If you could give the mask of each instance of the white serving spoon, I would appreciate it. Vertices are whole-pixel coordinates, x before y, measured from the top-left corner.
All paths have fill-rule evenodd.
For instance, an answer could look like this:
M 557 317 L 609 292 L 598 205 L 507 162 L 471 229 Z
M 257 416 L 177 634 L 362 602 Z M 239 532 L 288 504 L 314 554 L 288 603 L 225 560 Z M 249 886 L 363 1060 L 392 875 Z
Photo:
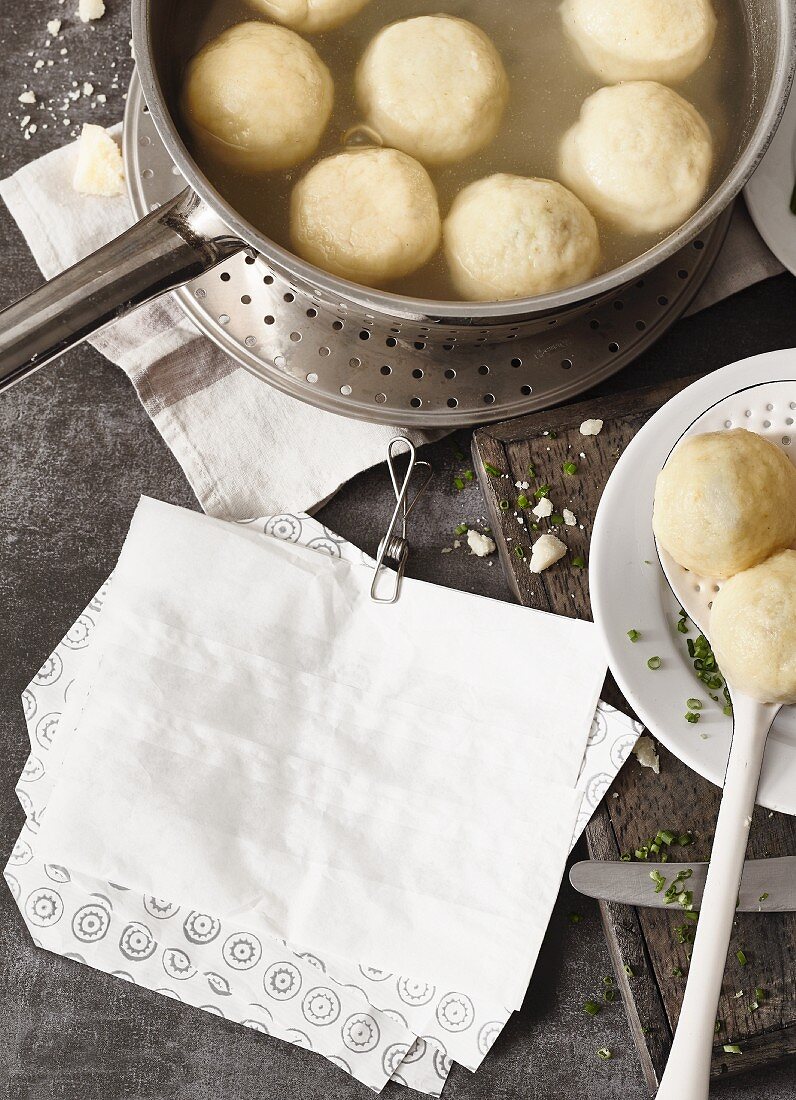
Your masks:
M 733 732 L 720 807 L 682 1007 L 668 1062 L 656 1100 L 707 1100 L 717 1011 L 750 828 L 768 734 L 781 706 L 761 703 L 739 692 L 728 682 L 733 704 Z M 760 433 L 784 448 L 790 446 L 790 437 L 772 434 L 768 413 L 793 399 L 794 383 L 766 383 L 728 396 L 699 417 L 680 438 L 731 427 L 761 426 Z M 710 607 L 722 583 L 716 579 L 700 577 L 682 567 L 657 543 L 658 554 L 669 585 L 690 619 L 709 640 Z

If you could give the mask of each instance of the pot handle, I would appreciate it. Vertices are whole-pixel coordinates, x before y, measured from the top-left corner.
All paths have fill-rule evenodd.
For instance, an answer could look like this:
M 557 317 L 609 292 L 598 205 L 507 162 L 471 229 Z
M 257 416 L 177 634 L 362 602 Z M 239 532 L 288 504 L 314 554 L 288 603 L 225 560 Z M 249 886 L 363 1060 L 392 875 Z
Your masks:
M 190 280 L 245 247 L 189 187 L 114 240 L 6 309 L 0 311 L 0 393 L 68 349 L 133 309 Z

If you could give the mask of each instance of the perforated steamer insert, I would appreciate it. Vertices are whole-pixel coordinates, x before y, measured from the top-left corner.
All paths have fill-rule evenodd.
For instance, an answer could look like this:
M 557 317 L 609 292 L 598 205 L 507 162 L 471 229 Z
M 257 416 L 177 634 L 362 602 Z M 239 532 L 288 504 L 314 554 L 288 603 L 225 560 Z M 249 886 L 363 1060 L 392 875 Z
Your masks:
M 703 283 L 724 241 L 732 210 L 728 210 L 701 236 L 637 282 L 586 306 L 581 314 L 548 317 L 542 331 L 530 336 L 508 326 L 495 330 L 435 325 L 426 318 L 387 327 L 372 317 L 299 290 L 258 256 L 240 253 L 173 293 L 192 321 L 245 369 L 284 392 L 329 411 L 359 419 L 409 427 L 434 427 L 468 425 L 512 417 L 554 405 L 585 391 L 632 361 L 680 316 Z M 129 195 L 138 218 L 180 192 L 184 184 L 149 116 L 136 75 L 129 91 L 124 126 L 124 151 Z

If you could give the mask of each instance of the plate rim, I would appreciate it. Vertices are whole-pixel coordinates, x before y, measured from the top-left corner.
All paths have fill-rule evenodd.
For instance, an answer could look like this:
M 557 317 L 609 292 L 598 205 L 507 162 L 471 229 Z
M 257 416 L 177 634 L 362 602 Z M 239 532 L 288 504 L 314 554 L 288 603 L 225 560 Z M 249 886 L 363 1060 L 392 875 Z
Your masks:
M 648 730 L 681 761 L 709 781 L 721 787 L 730 745 L 730 725 L 725 739 L 686 739 L 684 729 L 672 735 L 667 727 L 668 715 L 660 713 L 662 701 L 658 694 L 667 681 L 639 678 L 639 650 L 624 639 L 624 646 L 611 625 L 615 620 L 609 576 L 619 568 L 630 578 L 640 563 L 649 561 L 654 572 L 655 601 L 662 589 L 671 594 L 656 553 L 651 524 L 653 484 L 659 465 L 658 460 L 639 474 L 640 461 L 657 435 L 663 460 L 688 425 L 727 396 L 769 382 L 796 382 L 796 349 L 783 349 L 738 360 L 692 383 L 660 408 L 640 430 L 625 449 L 607 483 L 594 518 L 589 575 L 593 616 L 605 646 L 609 667 L 627 701 Z M 774 811 L 796 815 L 796 747 L 770 741 L 756 802 Z M 626 560 L 622 559 L 617 538 L 617 516 L 631 512 L 633 519 L 625 521 L 625 535 L 633 535 L 639 512 L 647 517 L 642 528 L 647 544 L 643 551 L 635 539 L 624 539 Z M 629 469 L 633 471 L 633 502 L 621 497 Z M 791 784 L 782 779 L 782 767 L 771 767 L 774 757 L 780 766 L 783 751 Z M 628 579 L 628 598 L 632 598 L 633 579 Z M 662 617 L 656 628 L 667 629 Z M 639 690 L 639 682 L 652 690 Z M 788 798 L 788 784 L 795 792 Z M 649 549 L 649 558 L 641 557 Z
M 776 132 L 764 157 L 745 187 L 744 196 L 752 221 L 766 245 L 787 270 L 796 276 L 796 216 L 790 212 L 790 200 L 796 181 L 796 92 L 792 92 Z M 782 231 L 787 224 L 792 234 Z

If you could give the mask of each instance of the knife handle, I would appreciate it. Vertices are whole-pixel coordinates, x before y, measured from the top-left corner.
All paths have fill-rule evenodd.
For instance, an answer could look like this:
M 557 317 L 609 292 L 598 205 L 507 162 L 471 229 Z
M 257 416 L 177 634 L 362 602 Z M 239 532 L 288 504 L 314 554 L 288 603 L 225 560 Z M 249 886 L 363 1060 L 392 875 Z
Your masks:
M 735 914 L 749 832 L 768 733 L 780 707 L 763 705 L 733 691 L 734 728 L 721 803 L 697 928 L 684 998 L 667 1066 L 657 1094 L 658 1100 L 708 1100 L 712 1052 L 715 1035 L 715 1020 Z

